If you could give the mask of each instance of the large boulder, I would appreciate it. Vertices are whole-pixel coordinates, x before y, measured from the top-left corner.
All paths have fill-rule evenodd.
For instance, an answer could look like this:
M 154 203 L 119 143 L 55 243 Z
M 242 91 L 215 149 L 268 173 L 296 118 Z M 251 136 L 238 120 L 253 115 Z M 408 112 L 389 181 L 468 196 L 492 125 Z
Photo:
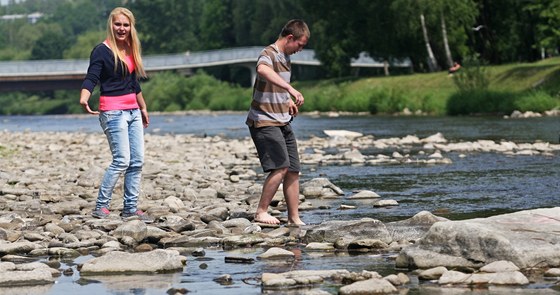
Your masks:
M 411 241 L 415 241 L 422 237 L 430 228 L 434 223 L 442 221 L 449 221 L 447 218 L 439 217 L 427 211 L 421 211 L 412 217 L 408 219 L 393 222 L 389 222 L 385 224 L 387 229 L 391 235 L 393 240 L 398 241 L 404 240 Z
M 116 274 L 145 273 L 160 273 L 167 272 L 182 271 L 184 258 L 178 251 L 158 249 L 153 251 L 140 253 L 129 253 L 117 251 L 110 252 L 100 257 L 89 260 L 84 263 L 81 269 L 81 275 L 98 274 L 107 274 L 105 275 Z
M 560 207 L 523 211 L 490 217 L 459 221 L 436 222 L 425 235 L 414 244 L 402 250 L 396 260 L 396 267 L 419 268 L 425 269 L 440 266 L 444 266 L 449 268 L 462 267 L 471 267 L 478 268 L 493 261 L 507 260 L 512 262 L 521 269 L 532 267 L 555 267 L 560 266 L 560 239 L 556 233 L 560 225 Z
M 335 243 L 340 238 L 344 238 L 349 240 L 370 239 L 376 239 L 389 244 L 392 240 L 391 236 L 384 224 L 379 220 L 368 218 L 364 218 L 359 220 L 342 221 L 336 220 L 324 222 L 307 230 L 304 240 L 305 243 L 318 242 L 324 242 Z

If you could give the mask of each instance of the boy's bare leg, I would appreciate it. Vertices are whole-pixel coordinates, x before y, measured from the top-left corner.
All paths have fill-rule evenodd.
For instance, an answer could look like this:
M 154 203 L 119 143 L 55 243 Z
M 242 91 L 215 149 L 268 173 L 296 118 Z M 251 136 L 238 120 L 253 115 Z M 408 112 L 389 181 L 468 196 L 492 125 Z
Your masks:
M 259 203 L 256 212 L 254 219 L 255 222 L 270 224 L 279 224 L 280 222 L 278 219 L 268 213 L 268 208 L 272 200 L 284 178 L 287 172 L 287 168 L 281 168 L 283 169 L 272 170 L 267 177 L 263 185 L 263 189 Z
M 284 178 L 283 190 L 286 202 L 288 209 L 288 223 L 291 224 L 300 226 L 305 224 L 299 217 L 299 172 L 287 172 Z

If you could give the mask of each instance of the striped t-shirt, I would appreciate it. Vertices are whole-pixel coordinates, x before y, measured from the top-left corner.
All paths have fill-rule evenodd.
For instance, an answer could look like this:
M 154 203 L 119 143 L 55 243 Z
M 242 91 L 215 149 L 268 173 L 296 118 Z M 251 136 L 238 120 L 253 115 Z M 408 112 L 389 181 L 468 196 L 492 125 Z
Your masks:
M 247 118 L 246 124 L 256 128 L 268 126 L 283 126 L 290 122 L 292 117 L 289 113 L 289 101 L 291 98 L 288 91 L 269 82 L 257 74 L 253 90 L 253 98 Z M 291 71 L 291 63 L 289 55 L 280 52 L 275 44 L 271 44 L 261 51 L 260 55 L 257 61 L 257 67 L 262 64 L 269 66 L 277 73 L 288 83 L 290 82 Z

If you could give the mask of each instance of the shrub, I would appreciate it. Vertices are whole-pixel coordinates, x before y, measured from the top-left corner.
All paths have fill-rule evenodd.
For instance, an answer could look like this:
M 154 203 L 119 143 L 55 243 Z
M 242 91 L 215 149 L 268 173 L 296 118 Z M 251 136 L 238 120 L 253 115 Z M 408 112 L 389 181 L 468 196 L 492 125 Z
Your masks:
M 521 95 L 515 100 L 514 104 L 514 108 L 522 112 L 530 111 L 539 112 L 543 112 L 554 108 L 560 106 L 560 100 L 551 96 L 551 95 L 544 91 L 540 90 L 535 90 Z
M 514 102 L 516 98 L 514 93 L 483 90 L 473 90 L 469 91 L 461 91 L 452 95 L 448 101 L 447 106 L 447 115 L 453 115 L 485 114 L 510 114 L 514 109 Z
M 489 78 L 486 69 L 483 65 L 479 59 L 473 58 L 466 58 L 464 64 L 462 68 L 458 71 L 453 74 L 453 80 L 459 91 L 464 91 L 471 92 L 471 91 L 487 89 L 489 84 Z

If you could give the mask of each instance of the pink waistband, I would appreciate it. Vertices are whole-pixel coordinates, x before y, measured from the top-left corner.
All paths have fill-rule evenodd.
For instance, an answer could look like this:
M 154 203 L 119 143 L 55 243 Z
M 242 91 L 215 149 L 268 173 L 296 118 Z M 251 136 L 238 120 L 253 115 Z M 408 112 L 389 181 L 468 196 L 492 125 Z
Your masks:
M 136 94 L 134 93 L 118 96 L 100 96 L 99 110 L 101 111 L 120 110 L 124 110 L 135 109 L 139 108 L 136 98 Z

